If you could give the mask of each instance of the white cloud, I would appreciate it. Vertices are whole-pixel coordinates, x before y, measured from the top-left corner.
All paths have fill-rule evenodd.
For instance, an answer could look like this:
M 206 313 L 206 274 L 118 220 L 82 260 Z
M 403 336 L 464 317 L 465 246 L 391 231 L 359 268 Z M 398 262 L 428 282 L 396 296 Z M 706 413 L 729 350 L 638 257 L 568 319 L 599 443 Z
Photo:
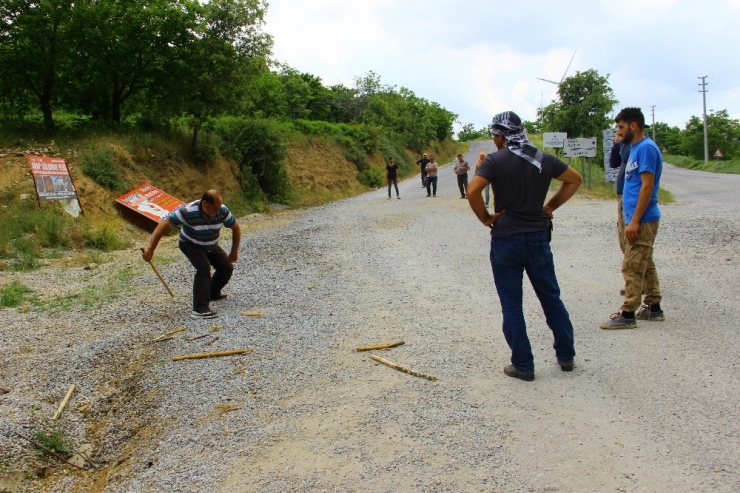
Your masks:
M 711 92 L 718 74 L 740 68 L 737 57 L 726 57 L 728 47 L 740 46 L 740 32 L 735 25 L 740 11 L 740 0 L 710 0 L 701 3 L 675 0 L 624 0 L 620 2 L 595 1 L 589 2 L 532 0 L 525 6 L 497 1 L 393 0 L 316 0 L 312 2 L 283 0 L 269 5 L 266 30 L 275 36 L 274 58 L 301 70 L 321 77 L 326 84 L 351 84 L 352 78 L 371 70 L 380 75 L 383 83 L 407 87 L 421 97 L 437 102 L 477 127 L 486 124 L 495 112 L 513 108 L 525 119 L 534 119 L 541 99 L 547 104 L 555 97 L 555 86 L 536 79 L 540 77 L 559 81 L 575 49 L 579 50 L 567 75 L 593 68 L 603 75 L 611 73 L 610 81 L 621 106 L 656 106 L 656 118 L 681 127 L 690 116 L 700 114 L 702 108 L 696 106 L 698 75 L 709 75 L 708 107 L 740 113 L 740 94 L 731 90 Z

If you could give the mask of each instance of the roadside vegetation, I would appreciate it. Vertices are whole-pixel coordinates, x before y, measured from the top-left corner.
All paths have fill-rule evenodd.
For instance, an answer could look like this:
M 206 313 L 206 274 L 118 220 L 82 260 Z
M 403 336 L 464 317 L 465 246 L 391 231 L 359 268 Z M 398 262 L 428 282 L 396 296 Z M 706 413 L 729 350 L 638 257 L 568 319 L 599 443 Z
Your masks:
M 110 198 L 140 184 L 154 170 L 164 179 L 192 170 L 207 174 L 225 161 L 238 187 L 226 196 L 230 208 L 238 215 L 269 210 L 269 204 L 278 203 L 290 206 L 312 205 L 358 193 L 383 184 L 386 159 L 392 155 L 399 164 L 401 177 L 416 172 L 412 155 L 428 151 L 449 159 L 455 154 L 452 127 L 457 115 L 406 88 L 387 85 L 372 71 L 355 77 L 352 84 L 325 85 L 320 78 L 272 59 L 272 37 L 263 31 L 267 3 L 261 0 L 156 0 L 143 10 L 137 2 L 51 1 L 31 2 L 12 0 L 0 4 L 0 67 L 5 75 L 0 81 L 0 154 L 23 154 L 34 148 L 43 154 L 63 156 L 97 186 L 87 194 L 104 196 L 111 213 L 70 219 L 55 202 L 38 204 L 31 199 L 19 200 L 15 182 L 0 188 L 5 209 L 0 217 L 0 270 L 30 271 L 62 255 L 64 249 L 102 253 L 131 246 L 133 236 L 123 227 Z M 325 162 L 324 168 L 353 163 L 354 175 L 334 188 L 294 177 L 296 146 L 323 144 L 345 163 Z

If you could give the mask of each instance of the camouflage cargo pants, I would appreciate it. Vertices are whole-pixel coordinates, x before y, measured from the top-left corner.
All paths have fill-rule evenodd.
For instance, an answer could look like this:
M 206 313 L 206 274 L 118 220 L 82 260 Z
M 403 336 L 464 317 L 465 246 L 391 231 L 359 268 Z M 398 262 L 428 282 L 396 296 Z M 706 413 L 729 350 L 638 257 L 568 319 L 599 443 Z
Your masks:
M 622 266 L 622 272 L 625 282 L 625 299 L 621 308 L 622 311 L 634 311 L 640 308 L 642 301 L 642 292 L 645 292 L 644 304 L 656 304 L 662 301 L 657 271 L 653 259 L 653 244 L 657 235 L 659 221 L 641 223 L 638 232 L 638 238 L 631 244 L 624 237 L 624 256 Z

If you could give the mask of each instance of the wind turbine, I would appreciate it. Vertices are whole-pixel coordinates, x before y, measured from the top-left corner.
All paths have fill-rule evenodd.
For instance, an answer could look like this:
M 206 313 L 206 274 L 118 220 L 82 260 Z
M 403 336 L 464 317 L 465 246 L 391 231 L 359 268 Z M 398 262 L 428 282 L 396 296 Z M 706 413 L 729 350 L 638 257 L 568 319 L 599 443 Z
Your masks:
M 535 78 L 538 80 L 544 81 L 558 86 L 562 83 L 565 78 L 574 58 L 576 54 L 577 50 L 578 49 L 576 49 L 573 54 L 569 63 L 560 81 L 558 82 L 542 78 Z

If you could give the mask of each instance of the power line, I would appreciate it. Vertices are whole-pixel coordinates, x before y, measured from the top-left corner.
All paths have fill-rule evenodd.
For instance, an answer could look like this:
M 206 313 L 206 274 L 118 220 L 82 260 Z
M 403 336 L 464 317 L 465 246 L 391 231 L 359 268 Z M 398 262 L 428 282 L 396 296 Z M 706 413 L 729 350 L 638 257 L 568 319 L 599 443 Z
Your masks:
M 712 75 L 711 77 L 713 78 L 718 77 L 716 78 L 723 76 L 727 74 L 737 73 L 740 72 L 740 68 L 735 68 L 737 69 L 732 69 L 728 71 L 727 71 Z

